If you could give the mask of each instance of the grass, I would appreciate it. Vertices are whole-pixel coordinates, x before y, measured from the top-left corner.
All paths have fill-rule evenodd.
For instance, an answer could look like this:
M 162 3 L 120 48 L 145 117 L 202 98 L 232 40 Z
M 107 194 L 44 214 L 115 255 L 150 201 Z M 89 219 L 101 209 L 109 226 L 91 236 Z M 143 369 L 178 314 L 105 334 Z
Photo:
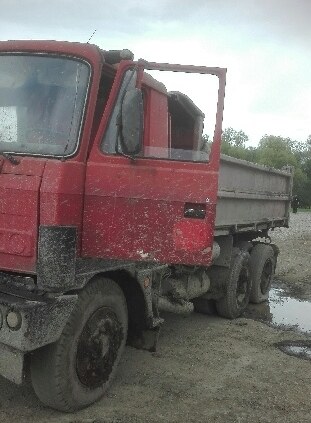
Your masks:
M 311 212 L 311 208 L 298 208 L 298 213 L 301 212 Z

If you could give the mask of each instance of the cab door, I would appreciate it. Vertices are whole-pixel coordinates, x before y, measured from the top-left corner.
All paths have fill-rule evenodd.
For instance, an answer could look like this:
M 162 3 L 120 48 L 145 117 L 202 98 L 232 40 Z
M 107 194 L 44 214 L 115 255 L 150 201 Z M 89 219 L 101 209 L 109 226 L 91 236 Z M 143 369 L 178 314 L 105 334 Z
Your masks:
M 211 260 L 217 195 L 221 129 L 225 79 L 225 69 L 149 63 L 137 64 L 125 61 L 120 64 L 95 142 L 87 164 L 83 228 L 82 253 L 85 257 L 155 262 L 162 263 L 181 263 L 189 265 L 208 265 Z M 143 75 L 142 67 L 150 69 L 218 75 L 219 81 L 218 103 L 214 141 L 209 156 L 200 152 L 198 142 L 181 139 L 179 146 L 179 120 L 182 126 L 184 119 L 182 114 L 176 118 L 176 111 L 172 105 L 173 117 L 169 108 L 172 101 L 165 88 L 147 75 Z M 141 131 L 141 144 L 135 153 L 127 154 L 126 145 L 127 141 L 122 133 L 122 117 L 127 118 L 130 113 L 134 131 Z M 135 89 L 141 90 L 143 101 L 143 122 L 136 122 L 137 115 L 123 105 L 126 92 Z M 175 131 L 171 131 L 174 124 Z

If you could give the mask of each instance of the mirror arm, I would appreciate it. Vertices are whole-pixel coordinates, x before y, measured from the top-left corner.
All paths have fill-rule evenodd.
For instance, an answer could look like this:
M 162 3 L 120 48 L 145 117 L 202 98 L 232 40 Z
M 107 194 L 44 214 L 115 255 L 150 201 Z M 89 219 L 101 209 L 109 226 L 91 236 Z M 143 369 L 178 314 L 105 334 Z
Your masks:
M 124 153 L 123 150 L 123 146 L 122 146 L 124 139 L 122 131 L 122 105 L 121 108 L 119 115 L 118 113 L 117 122 L 117 139 L 115 145 L 115 153 L 134 161 L 136 160 L 135 156 L 132 156 Z M 120 140 L 120 144 L 119 143 L 119 138 Z M 119 145 L 120 146 L 120 150 L 119 147 Z
M 141 91 L 143 76 L 145 68 L 145 64 L 149 63 L 148 62 L 142 59 L 139 59 L 136 66 L 137 71 L 137 75 L 136 88 L 140 89 Z

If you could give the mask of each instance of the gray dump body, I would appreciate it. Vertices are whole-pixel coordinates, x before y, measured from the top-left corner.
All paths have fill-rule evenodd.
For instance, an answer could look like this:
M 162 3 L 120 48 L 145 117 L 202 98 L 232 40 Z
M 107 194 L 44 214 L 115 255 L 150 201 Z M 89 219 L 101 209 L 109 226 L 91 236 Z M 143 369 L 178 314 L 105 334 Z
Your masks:
M 223 235 L 234 232 L 247 231 L 255 231 L 267 229 L 279 226 L 288 226 L 292 185 L 292 173 L 290 171 L 283 171 L 255 164 L 223 155 L 221 157 L 218 196 L 216 215 L 216 235 Z

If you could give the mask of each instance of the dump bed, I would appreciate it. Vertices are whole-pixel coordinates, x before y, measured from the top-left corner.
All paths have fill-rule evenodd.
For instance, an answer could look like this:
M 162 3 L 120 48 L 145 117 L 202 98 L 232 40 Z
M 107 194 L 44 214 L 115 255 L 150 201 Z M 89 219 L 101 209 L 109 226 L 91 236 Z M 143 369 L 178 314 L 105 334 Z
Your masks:
M 216 231 L 215 235 L 223 235 L 234 232 L 245 231 L 256 231 L 281 226 L 288 226 L 289 215 L 292 184 L 292 174 L 290 170 L 279 170 L 223 155 L 221 155 L 220 168 L 218 198 L 216 213 Z

